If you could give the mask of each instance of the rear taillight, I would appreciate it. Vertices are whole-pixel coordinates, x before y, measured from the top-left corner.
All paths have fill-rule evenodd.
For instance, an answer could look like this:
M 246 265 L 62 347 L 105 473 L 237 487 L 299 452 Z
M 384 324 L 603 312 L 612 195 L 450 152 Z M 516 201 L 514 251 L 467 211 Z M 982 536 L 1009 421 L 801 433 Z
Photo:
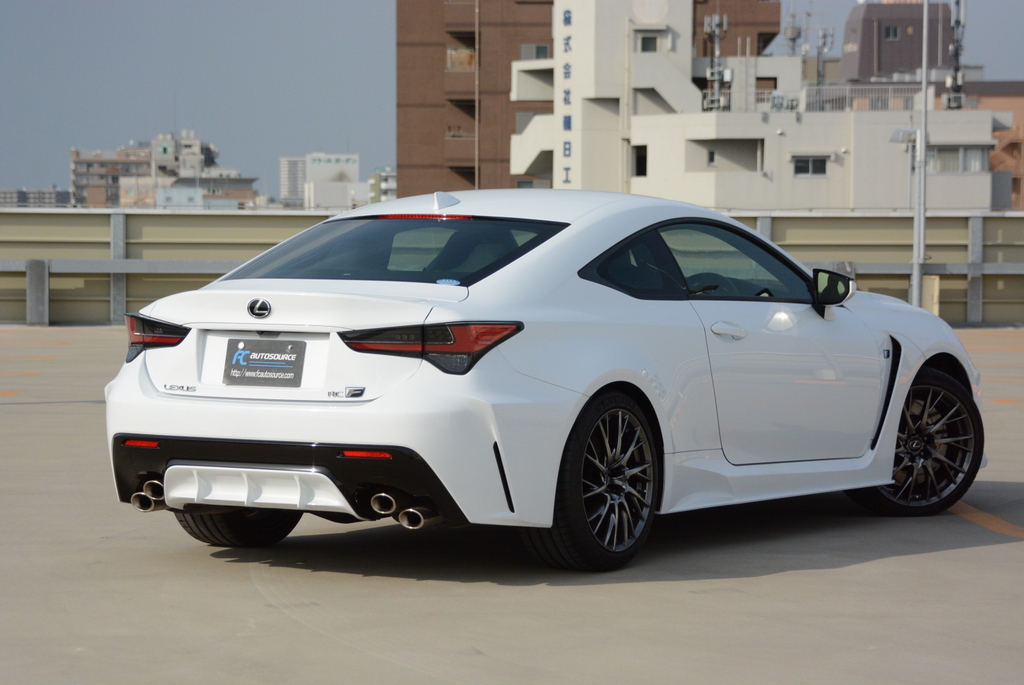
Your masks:
M 362 352 L 414 357 L 425 359 L 444 372 L 459 375 L 467 373 L 485 353 L 523 329 L 523 324 L 516 322 L 499 322 L 495 323 L 464 323 L 438 324 L 355 331 L 340 334 L 341 338 L 351 349 Z
M 158 347 L 169 347 L 177 345 L 186 337 L 191 329 L 142 316 L 138 314 L 127 314 L 125 319 L 130 345 L 126 360 L 127 363 L 136 358 L 143 350 Z

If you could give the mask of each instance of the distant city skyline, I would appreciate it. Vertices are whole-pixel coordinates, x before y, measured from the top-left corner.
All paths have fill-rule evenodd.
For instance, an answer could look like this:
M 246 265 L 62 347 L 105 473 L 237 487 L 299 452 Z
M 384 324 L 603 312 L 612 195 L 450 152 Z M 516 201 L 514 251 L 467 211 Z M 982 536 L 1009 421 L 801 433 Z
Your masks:
M 327 151 L 359 153 L 364 175 L 395 160 L 395 3 L 378 0 L 306 0 L 302 2 L 201 0 L 154 3 L 125 0 L 0 0 L 3 16 L 0 27 L 0 121 L 0 189 L 69 187 L 70 150 L 111 149 L 188 128 L 220 149 L 219 163 L 260 179 L 256 186 L 262 194 L 277 195 L 280 157 Z
M 393 0 L 309 0 L 285 3 L 274 0 L 180 0 L 174 3 L 140 3 L 129 0 L 0 0 L 4 18 L 0 29 L 0 133 L 0 189 L 69 187 L 70 150 L 112 149 L 188 127 L 221 150 L 220 163 L 259 178 L 260 193 L 277 196 L 279 186 L 279 158 L 329 150 L 360 155 L 362 176 L 395 161 L 395 8 Z M 1024 63 L 1016 44 L 1024 30 L 1024 13 L 1006 9 L 1016 4 L 969 1 L 964 62 L 985 65 L 987 80 L 1024 80 Z M 856 0 L 783 0 L 783 25 L 792 10 L 801 18 L 810 8 L 812 25 L 836 28 L 834 55 L 840 52 L 845 21 Z M 785 44 L 778 38 L 773 52 L 785 55 Z

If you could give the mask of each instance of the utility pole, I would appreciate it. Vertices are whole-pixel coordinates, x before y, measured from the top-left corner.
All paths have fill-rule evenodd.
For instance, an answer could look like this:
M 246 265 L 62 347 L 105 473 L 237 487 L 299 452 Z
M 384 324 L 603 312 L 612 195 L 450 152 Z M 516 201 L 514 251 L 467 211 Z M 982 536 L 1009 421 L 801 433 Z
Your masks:
M 920 127 L 917 132 L 915 145 L 916 157 L 916 188 L 914 222 L 912 269 L 910 288 L 911 304 L 919 308 L 922 303 L 922 278 L 925 259 L 926 217 L 926 191 L 928 87 L 928 0 L 922 2 L 923 8 L 921 98 L 921 112 Z

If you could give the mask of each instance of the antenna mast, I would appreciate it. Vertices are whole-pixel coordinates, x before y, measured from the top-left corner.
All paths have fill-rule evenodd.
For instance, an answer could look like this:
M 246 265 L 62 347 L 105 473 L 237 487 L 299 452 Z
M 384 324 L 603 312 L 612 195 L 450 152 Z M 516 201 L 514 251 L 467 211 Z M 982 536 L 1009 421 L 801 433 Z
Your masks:
M 963 39 L 966 22 L 966 0 L 954 0 L 952 23 L 952 42 L 949 49 L 952 60 L 952 73 L 946 77 L 946 85 L 950 92 L 946 93 L 944 97 L 944 104 L 947 109 L 961 109 L 965 103 L 965 97 L 963 93 L 964 76 L 961 61 L 961 56 L 963 52 Z

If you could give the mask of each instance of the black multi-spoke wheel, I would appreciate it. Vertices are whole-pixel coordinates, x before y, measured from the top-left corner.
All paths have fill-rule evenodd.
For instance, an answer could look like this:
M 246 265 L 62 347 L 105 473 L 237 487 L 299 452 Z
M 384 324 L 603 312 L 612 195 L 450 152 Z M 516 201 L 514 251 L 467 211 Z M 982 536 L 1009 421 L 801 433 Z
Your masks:
M 549 529 L 522 529 L 527 546 L 544 562 L 556 567 L 583 570 L 612 570 L 623 566 L 636 554 L 649 532 L 660 492 L 660 458 L 649 424 L 641 408 L 629 396 L 613 393 L 596 398 L 581 413 L 566 444 L 559 476 L 553 526 Z
M 927 515 L 944 511 L 961 498 L 973 481 L 980 466 L 984 439 L 981 418 L 970 392 L 949 375 L 928 368 L 920 372 L 908 394 L 903 406 L 898 431 L 893 471 L 893 483 L 878 487 L 848 492 L 855 501 L 877 512 L 889 515 Z

